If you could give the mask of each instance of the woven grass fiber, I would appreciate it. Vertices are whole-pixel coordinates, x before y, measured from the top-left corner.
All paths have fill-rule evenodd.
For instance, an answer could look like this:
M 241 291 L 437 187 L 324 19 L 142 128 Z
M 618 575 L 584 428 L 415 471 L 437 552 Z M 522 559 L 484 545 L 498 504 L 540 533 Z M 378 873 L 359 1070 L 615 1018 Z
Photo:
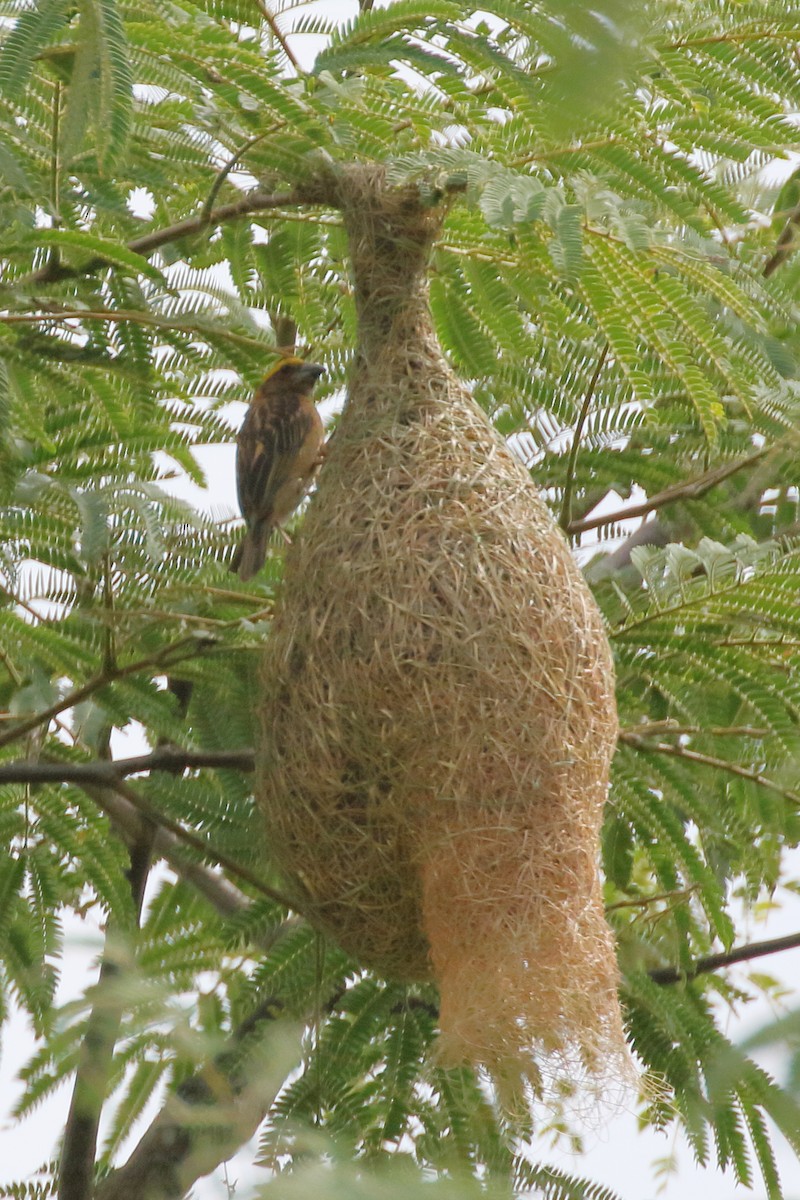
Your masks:
M 288 553 L 281 601 L 264 655 L 258 788 L 275 858 L 314 923 L 367 967 L 399 981 L 435 980 L 441 993 L 439 1060 L 483 1064 L 498 1077 L 514 1075 L 535 1082 L 571 1075 L 620 1076 L 625 1061 L 613 940 L 605 921 L 597 870 L 598 835 L 617 730 L 611 656 L 599 612 L 559 530 L 528 477 L 447 364 L 437 343 L 427 303 L 425 268 L 441 214 L 422 207 L 413 193 L 390 190 L 379 173 L 353 169 L 342 183 L 342 203 L 353 258 L 360 340 L 345 409 L 300 532 Z

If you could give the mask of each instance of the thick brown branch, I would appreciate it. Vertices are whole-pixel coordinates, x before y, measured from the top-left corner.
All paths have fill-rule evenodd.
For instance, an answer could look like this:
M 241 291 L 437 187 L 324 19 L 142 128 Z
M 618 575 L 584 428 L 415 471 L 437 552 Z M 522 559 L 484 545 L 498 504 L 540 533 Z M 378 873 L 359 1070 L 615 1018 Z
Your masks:
M 251 772 L 254 768 L 254 753 L 252 749 L 213 752 L 186 750 L 170 745 L 165 745 L 146 755 L 116 760 L 99 760 L 83 763 L 73 763 L 61 761 L 22 760 L 0 766 L 0 785 L 14 783 L 42 784 L 47 783 L 105 784 L 133 775 L 154 771 L 175 773 L 187 769 L 214 768 Z
M 570 521 L 565 530 L 570 534 L 577 534 L 622 521 L 647 515 L 672 503 L 700 498 L 720 483 L 764 458 L 770 449 L 763 448 L 746 457 L 711 469 L 696 477 L 671 486 L 656 494 L 644 502 L 601 515 Z
M 800 947 L 800 932 L 784 937 L 760 942 L 744 944 L 729 951 L 711 955 L 700 959 L 688 969 L 683 970 L 671 967 L 656 968 L 649 971 L 649 977 L 659 984 L 670 984 L 695 978 L 701 974 L 710 973 L 724 967 Z
M 169 1097 L 123 1167 L 112 1172 L 98 1186 L 95 1200 L 179 1200 L 189 1192 L 193 1184 L 229 1157 L 255 1133 L 264 1118 L 291 1062 L 274 1062 L 275 1057 L 285 1057 L 284 1043 L 267 1045 L 263 1035 L 267 1024 L 281 1014 L 278 1001 L 268 1001 L 236 1030 L 221 1053 L 191 1076 Z

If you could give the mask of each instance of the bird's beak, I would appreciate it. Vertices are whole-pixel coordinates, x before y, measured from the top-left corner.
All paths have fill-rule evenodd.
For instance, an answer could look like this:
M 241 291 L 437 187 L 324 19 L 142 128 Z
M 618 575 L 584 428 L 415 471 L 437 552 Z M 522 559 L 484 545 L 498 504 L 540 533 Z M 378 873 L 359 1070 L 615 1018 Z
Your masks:
M 299 369 L 299 373 L 302 379 L 312 385 L 325 373 L 325 368 L 320 365 L 312 363 L 304 363 Z

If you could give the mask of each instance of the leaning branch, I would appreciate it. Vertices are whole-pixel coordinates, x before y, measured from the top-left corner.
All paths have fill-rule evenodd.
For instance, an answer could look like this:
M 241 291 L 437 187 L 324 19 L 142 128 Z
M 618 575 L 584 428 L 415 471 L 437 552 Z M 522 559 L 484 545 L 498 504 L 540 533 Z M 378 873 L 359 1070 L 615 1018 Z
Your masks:
M 258 875 L 229 855 L 157 809 L 126 783 L 118 779 L 107 781 L 106 787 L 110 786 L 140 814 L 155 827 L 164 829 L 173 835 L 178 842 L 200 853 L 203 857 L 212 861 L 242 881 L 247 883 L 262 895 L 287 908 L 299 911 L 299 906 L 294 900 L 269 885 Z M 103 786 L 86 785 L 84 790 L 102 810 L 110 813 L 107 807 Z
M 763 269 L 763 277 L 770 277 L 792 254 L 797 246 L 800 235 L 800 202 L 790 210 L 783 228 L 778 238 L 774 252 L 767 261 Z
M 661 491 L 642 503 L 601 515 L 570 521 L 564 528 L 568 534 L 579 534 L 604 526 L 647 515 L 672 503 L 700 498 L 720 483 L 764 458 L 772 448 L 765 447 L 748 456 L 709 470 L 694 478 L 686 480 Z
M 204 897 L 221 917 L 228 918 L 245 914 L 252 908 L 252 900 L 227 878 L 187 855 L 184 841 L 162 825 L 156 825 L 151 849 L 152 857 L 165 860 L 176 874 Z M 142 819 L 139 809 L 111 788 L 105 788 L 102 797 L 97 795 L 91 785 L 87 785 L 85 791 L 108 815 L 126 838 L 135 838 L 141 829 Z M 299 916 L 293 916 L 262 932 L 254 931 L 251 935 L 253 943 L 267 953 L 279 937 L 303 920 Z

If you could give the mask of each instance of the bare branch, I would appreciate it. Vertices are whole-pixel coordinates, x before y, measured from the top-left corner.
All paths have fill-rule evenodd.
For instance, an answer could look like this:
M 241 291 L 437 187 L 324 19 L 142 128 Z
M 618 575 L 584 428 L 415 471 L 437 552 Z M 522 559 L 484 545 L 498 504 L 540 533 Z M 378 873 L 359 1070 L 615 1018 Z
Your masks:
M 713 468 L 694 478 L 676 484 L 656 494 L 643 503 L 598 516 L 570 521 L 564 528 L 568 534 L 577 534 L 622 521 L 647 515 L 672 503 L 700 498 L 720 483 L 764 458 L 773 449 L 765 447 L 744 458 Z

